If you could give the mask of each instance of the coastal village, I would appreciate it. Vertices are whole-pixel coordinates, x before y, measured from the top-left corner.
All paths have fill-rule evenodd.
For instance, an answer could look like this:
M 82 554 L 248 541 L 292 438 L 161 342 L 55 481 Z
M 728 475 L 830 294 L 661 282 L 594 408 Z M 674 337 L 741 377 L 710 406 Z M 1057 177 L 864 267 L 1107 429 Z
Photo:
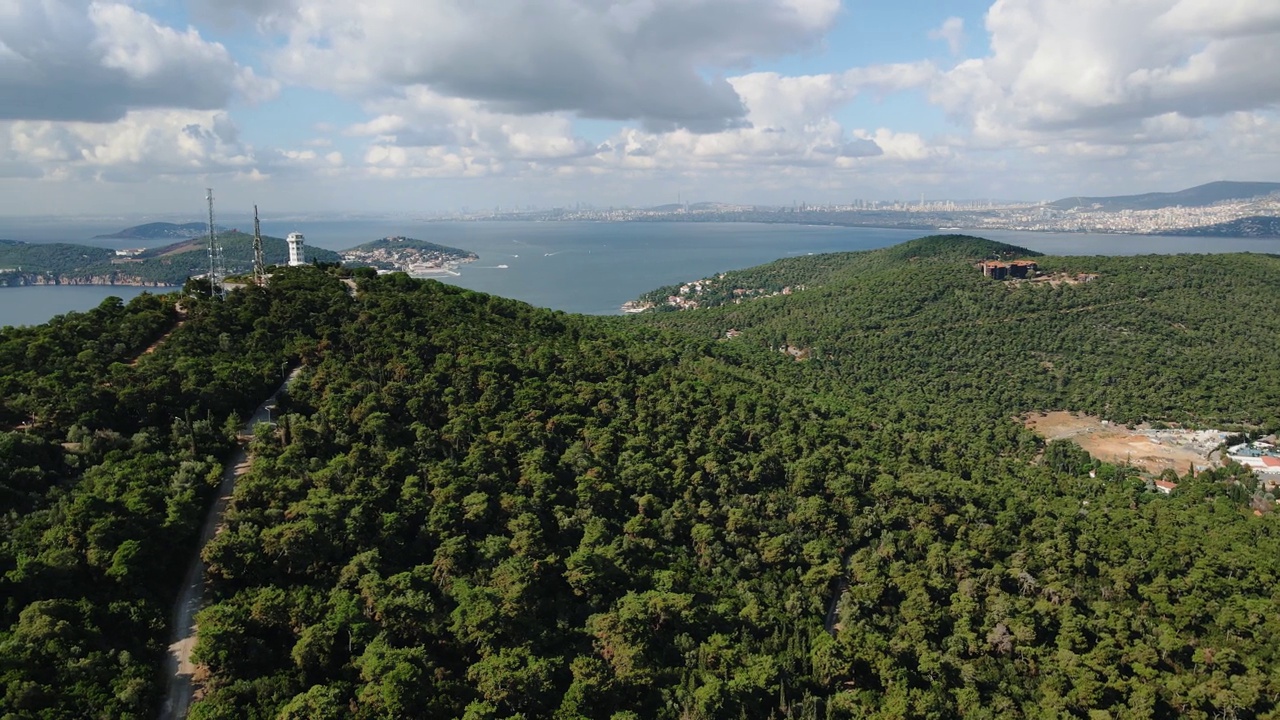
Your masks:
M 620 308 L 623 313 L 638 313 L 662 306 L 668 306 L 678 310 L 691 310 L 706 306 L 706 299 L 714 292 L 721 291 L 716 282 L 725 278 L 726 274 L 722 273 L 713 278 L 692 281 L 678 286 L 675 291 L 659 301 L 635 300 L 624 303 Z M 739 305 L 742 301 L 782 295 L 790 295 L 794 292 L 804 290 L 804 286 L 786 286 L 778 290 L 770 290 L 766 288 L 734 288 L 728 301 Z
M 381 272 L 405 272 L 412 276 L 458 275 L 457 266 L 477 259 L 474 254 L 456 251 L 402 236 L 392 236 L 340 252 L 343 262 L 355 265 L 368 265 L 376 268 Z

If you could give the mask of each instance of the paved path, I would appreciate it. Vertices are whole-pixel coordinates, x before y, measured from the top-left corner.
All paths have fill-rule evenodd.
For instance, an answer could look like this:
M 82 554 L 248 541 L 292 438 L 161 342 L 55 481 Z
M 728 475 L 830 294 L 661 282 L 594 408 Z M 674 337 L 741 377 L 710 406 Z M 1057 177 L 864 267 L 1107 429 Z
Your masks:
M 206 567 L 201 557 L 202 550 L 213 537 L 220 526 L 234 490 L 235 480 L 249 470 L 250 463 L 246 447 L 247 441 L 242 441 L 225 466 L 216 498 L 209 511 L 202 529 L 197 549 L 190 563 L 172 613 L 170 624 L 169 651 L 165 658 L 165 676 L 168 680 L 164 704 L 160 714 L 161 720 L 180 720 L 186 717 L 195 689 L 193 678 L 195 667 L 190 658 L 196 639 L 195 615 L 202 605 L 204 598 L 204 575 Z M 256 423 L 270 421 L 270 412 L 275 408 L 278 396 L 302 368 L 295 368 L 287 377 L 285 381 L 257 410 L 241 429 L 241 437 L 251 436 Z

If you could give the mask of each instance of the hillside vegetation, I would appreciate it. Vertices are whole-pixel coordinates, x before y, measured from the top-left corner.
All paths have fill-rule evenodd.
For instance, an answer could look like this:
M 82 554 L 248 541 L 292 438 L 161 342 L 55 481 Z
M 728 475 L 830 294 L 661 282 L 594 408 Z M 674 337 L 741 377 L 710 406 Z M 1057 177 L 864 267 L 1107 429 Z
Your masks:
M 178 224 L 166 222 L 155 222 L 130 227 L 115 233 L 95 236 L 98 239 L 143 239 L 147 240 L 175 238 L 195 238 L 207 234 L 209 225 L 202 222 L 193 222 Z M 226 232 L 224 227 L 217 226 L 218 233 Z
M 1280 286 L 1280 257 L 1248 254 L 1110 257 L 1035 258 L 1045 276 L 1061 278 L 1061 283 L 987 280 L 971 263 L 984 255 L 946 238 L 928 238 L 885 250 L 791 259 L 726 276 L 720 287 L 754 286 L 780 276 L 806 291 L 726 305 L 706 311 L 651 315 L 646 321 L 715 338 L 738 330 L 738 342 L 764 348 L 807 349 L 806 377 L 826 391 L 859 395 L 894 405 L 914 403 L 943 415 L 959 406 L 986 406 L 994 414 L 1065 408 L 1086 411 L 1123 424 L 1158 419 L 1208 427 L 1216 425 L 1280 426 L 1280 357 L 1268 350 L 1280 341 L 1280 325 L 1268 288 Z M 1035 253 L 991 242 L 987 254 L 1027 258 Z M 793 265 L 825 268 L 810 281 L 792 271 Z M 1087 282 L 1074 282 L 1078 275 L 1097 276 Z
M 1268 717 L 1280 710 L 1280 535 L 1273 497 L 1239 465 L 1180 478 L 1172 496 L 1159 495 L 1134 468 L 1097 462 L 1070 442 L 1044 443 L 1013 418 L 1036 408 L 1090 409 L 1122 422 L 1139 418 L 1232 423 L 1260 434 L 1280 428 L 1273 288 L 1280 282 L 1280 258 L 1241 255 L 1122 258 L 1035 258 L 1053 277 L 1098 276 L 1093 282 L 1013 283 L 984 279 L 974 259 L 1029 256 L 1020 248 L 956 237 L 925 239 L 882 251 L 800 258 L 734 274 L 734 283 L 782 279 L 793 292 L 704 310 L 599 318 L 566 315 L 429 281 L 358 270 L 355 296 L 317 267 L 286 271 L 269 286 L 191 302 L 193 318 L 134 368 L 122 361 L 166 326 L 165 305 L 109 306 L 95 323 L 71 319 L 26 332 L 48 335 L 43 356 L 24 353 L 35 334 L 0 344 L 6 374 L 43 389 L 10 408 L 1 457 L 24 470 L 7 523 L 3 715 L 145 717 L 158 701 L 155 673 L 174 548 L 191 541 L 197 507 L 233 422 L 293 359 L 305 366 L 272 426 L 260 425 L 224 531 L 204 551 L 213 603 L 201 612 L 196 656 L 208 681 L 191 718 L 535 718 Z M 69 369 L 81 346 L 92 361 L 81 376 Z
M 18 718 L 154 718 L 163 683 L 159 673 L 169 611 L 231 442 L 227 431 L 279 383 L 281 363 L 294 356 L 309 327 L 337 318 L 350 299 L 337 281 L 316 273 L 284 272 L 273 278 L 273 293 L 254 288 L 229 295 L 225 302 L 186 297 L 187 321 L 178 329 L 173 296 L 142 295 L 125 305 L 113 297 L 89 313 L 71 313 L 36 328 L 0 328 L 0 597 L 0 716 Z M 148 345 L 173 330 L 155 352 L 141 354 Z

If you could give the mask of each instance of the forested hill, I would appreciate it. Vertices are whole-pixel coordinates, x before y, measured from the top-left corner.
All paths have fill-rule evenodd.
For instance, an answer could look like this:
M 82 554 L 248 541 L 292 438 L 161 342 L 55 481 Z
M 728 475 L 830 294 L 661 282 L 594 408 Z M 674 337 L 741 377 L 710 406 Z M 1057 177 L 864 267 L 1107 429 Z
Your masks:
M 473 259 L 477 257 L 474 253 L 454 247 L 446 246 L 414 238 L 397 236 L 382 238 L 361 244 L 348 249 L 343 253 L 360 252 L 372 252 L 380 250 L 410 250 L 459 258 L 468 258 Z
M 138 256 L 139 264 L 128 269 L 144 275 L 154 274 L 180 286 L 188 276 L 207 274 L 209 262 L 207 240 L 198 238 L 146 251 Z M 227 272 L 233 275 L 251 272 L 253 263 L 253 235 L 241 232 L 233 231 L 217 235 L 223 249 L 224 261 Z M 285 265 L 288 260 L 288 243 L 282 238 L 262 236 L 264 261 L 268 265 Z M 327 249 L 304 245 L 304 257 L 309 262 L 341 262 L 340 254 Z
M 895 404 L 914 402 L 937 409 L 940 403 L 993 405 L 1008 413 L 1065 408 L 1088 411 L 1116 421 L 1170 420 L 1200 425 L 1280 425 L 1280 356 L 1263 349 L 1280 342 L 1280 317 L 1269 308 L 1275 303 L 1270 288 L 1280 287 L 1280 257 L 1249 254 L 1113 257 L 1035 257 L 1041 272 L 1036 281 L 999 281 L 986 278 L 972 263 L 975 253 L 940 254 L 925 262 L 930 247 L 941 252 L 948 242 L 930 238 L 881 251 L 797 258 L 726 276 L 713 290 L 781 275 L 774 285 L 788 283 L 791 293 L 728 304 L 707 311 L 646 314 L 647 321 L 712 338 L 735 334 L 734 341 L 775 351 L 790 349 L 813 365 L 805 371 L 833 387 L 853 388 Z M 1035 255 L 983 240 L 970 248 L 1008 256 Z
M 73 284 L 129 284 L 180 287 L 190 277 L 208 274 L 209 260 L 206 239 L 195 238 L 147 250 L 133 257 L 118 257 L 110 248 L 64 243 L 0 243 L 0 270 L 21 272 L 0 272 L 0 286 L 11 284 L 30 284 L 34 282 Z M 232 275 L 251 272 L 253 260 L 253 239 L 251 235 L 234 231 L 220 234 L 219 240 L 223 248 L 225 268 Z M 264 260 L 269 265 L 284 265 L 288 259 L 287 243 L 283 239 L 263 236 Z M 339 262 L 343 259 L 335 251 L 307 246 L 304 257 L 310 262 Z
M 96 239 L 139 239 L 150 240 L 171 238 L 176 239 L 184 239 L 200 237 L 207 233 L 209 226 L 202 222 L 192 222 L 180 224 L 165 222 L 156 222 L 130 227 L 114 233 L 96 236 Z M 224 227 L 217 226 L 218 233 L 226 232 Z
M 806 288 L 813 288 L 861 274 L 889 268 L 900 268 L 916 262 L 966 262 L 972 264 L 984 260 L 1008 260 L 1039 257 L 1040 253 L 1016 246 L 965 235 L 941 235 L 925 237 L 874 250 L 845 253 L 832 253 L 786 258 L 756 267 L 722 273 L 714 277 L 659 288 L 642 295 L 637 302 L 642 306 L 652 306 L 659 310 L 686 308 L 708 308 Z M 678 305 L 667 302 L 670 297 L 682 298 Z
M 293 361 L 303 368 L 271 426 L 260 426 L 224 529 L 205 550 L 212 604 L 200 613 L 196 657 L 206 684 L 190 718 L 638 718 L 1165 717 L 1268 717 L 1280 699 L 1280 522 L 1258 480 L 1240 466 L 1182 476 L 1172 496 L 1159 495 L 1133 468 L 1099 463 L 1068 442 L 1043 443 L 1013 416 L 1038 407 L 1097 406 L 1105 414 L 1228 419 L 1262 433 L 1280 427 L 1272 289 L 1280 278 L 1280 259 L 1264 257 L 1035 258 L 1060 282 L 1012 283 L 983 278 L 969 250 L 950 256 L 931 240 L 830 270 L 821 286 L 739 305 L 631 318 L 571 316 L 404 275 L 355 271 L 355 294 L 321 268 L 284 269 L 269 287 L 184 300 L 189 318 L 153 353 L 130 360 L 176 323 L 171 304 L 144 298 L 1 336 L 1 462 L 7 462 L 0 588 L 8 598 L 0 638 L 1 716 L 148 717 L 158 701 L 156 675 L 173 559 L 189 542 L 234 410 L 244 411 Z M 1019 249 L 975 243 L 971 249 L 1025 256 Z

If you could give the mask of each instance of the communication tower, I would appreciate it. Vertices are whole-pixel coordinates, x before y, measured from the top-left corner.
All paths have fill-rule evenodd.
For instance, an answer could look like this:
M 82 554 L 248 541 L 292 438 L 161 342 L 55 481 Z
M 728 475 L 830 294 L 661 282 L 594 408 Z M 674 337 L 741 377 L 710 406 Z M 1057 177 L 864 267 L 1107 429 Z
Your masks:
M 213 198 L 213 192 L 211 188 L 207 188 L 207 195 L 209 222 L 209 244 L 208 251 L 210 262 L 210 270 L 209 275 L 211 296 L 221 296 L 223 292 L 223 281 L 225 277 L 224 259 L 221 245 L 218 240 L 214 221 Z
M 254 210 L 254 229 L 253 252 L 254 258 L 253 275 L 255 284 L 263 287 L 266 283 L 265 267 L 263 247 L 258 214 L 258 209 L 255 203 Z

